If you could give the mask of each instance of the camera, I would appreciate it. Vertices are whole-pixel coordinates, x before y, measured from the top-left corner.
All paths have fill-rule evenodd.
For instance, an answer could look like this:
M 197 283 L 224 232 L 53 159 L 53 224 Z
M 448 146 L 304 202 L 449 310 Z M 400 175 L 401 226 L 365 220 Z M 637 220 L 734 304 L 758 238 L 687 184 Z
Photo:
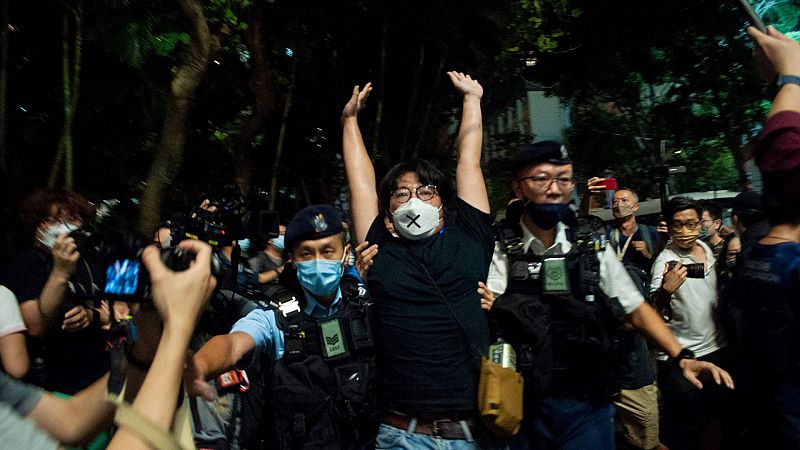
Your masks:
M 263 191 L 255 191 L 246 197 L 237 185 L 228 185 L 216 194 L 207 194 L 200 196 L 203 200 L 200 206 L 193 207 L 188 215 L 176 214 L 170 222 L 173 242 L 176 243 L 187 238 L 205 241 L 217 249 L 231 245 L 232 241 L 250 237 L 262 237 L 271 238 L 279 235 L 279 221 L 277 212 L 266 209 L 268 194 Z
M 106 298 L 122 301 L 135 303 L 151 300 L 150 284 L 149 275 L 143 265 L 141 258 L 144 246 L 139 243 L 142 241 L 136 240 L 134 245 L 124 247 L 107 256 L 106 273 L 106 281 L 103 291 Z M 172 271 L 182 271 L 188 269 L 194 258 L 193 254 L 180 248 L 169 248 L 160 250 L 161 261 Z M 219 280 L 221 273 L 220 260 L 212 253 L 211 264 L 211 274 Z
M 702 263 L 693 263 L 691 264 L 683 264 L 683 267 L 687 267 L 687 278 L 705 278 L 705 265 Z M 667 262 L 669 270 L 671 270 L 677 265 L 678 261 L 673 260 Z

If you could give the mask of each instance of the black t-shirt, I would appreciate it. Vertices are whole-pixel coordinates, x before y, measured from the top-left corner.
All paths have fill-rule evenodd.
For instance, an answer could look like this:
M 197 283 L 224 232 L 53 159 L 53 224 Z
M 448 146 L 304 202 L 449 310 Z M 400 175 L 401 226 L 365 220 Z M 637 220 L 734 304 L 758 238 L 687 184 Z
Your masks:
M 376 217 L 366 237 L 370 244 L 379 244 L 379 251 L 369 272 L 367 281 L 375 306 L 378 363 L 382 382 L 382 399 L 387 407 L 409 414 L 466 411 L 475 410 L 479 372 L 477 345 L 485 352 L 489 339 L 488 324 L 477 293 L 478 281 L 486 281 L 494 244 L 491 215 L 479 211 L 462 200 L 457 198 L 455 220 L 439 234 L 417 241 L 393 237 L 386 228 L 382 217 Z M 470 342 L 421 266 L 426 267 L 470 336 Z
M 31 368 L 25 380 L 48 390 L 71 394 L 75 393 L 91 384 L 107 372 L 109 368 L 109 355 L 105 348 L 108 332 L 93 325 L 77 332 L 66 332 L 61 330 L 61 320 L 57 319 L 51 331 L 42 338 L 28 336 L 28 348 L 31 360 Z M 43 250 L 37 248 L 21 253 L 3 273 L 3 284 L 13 291 L 20 303 L 38 298 L 50 274 L 52 267 L 52 256 Z M 70 281 L 77 291 L 94 290 L 97 303 L 104 283 L 104 274 L 100 266 L 82 258 L 78 263 L 76 272 Z M 82 300 L 66 300 L 61 314 L 66 312 L 77 304 L 87 304 Z M 72 297 L 68 287 L 66 295 Z
M 734 306 L 738 312 L 734 317 L 733 337 L 742 363 L 743 386 L 747 389 L 763 392 L 771 391 L 780 385 L 800 385 L 800 244 L 790 242 L 771 245 L 764 245 L 756 242 L 738 257 L 732 279 L 721 301 L 723 309 L 728 311 Z

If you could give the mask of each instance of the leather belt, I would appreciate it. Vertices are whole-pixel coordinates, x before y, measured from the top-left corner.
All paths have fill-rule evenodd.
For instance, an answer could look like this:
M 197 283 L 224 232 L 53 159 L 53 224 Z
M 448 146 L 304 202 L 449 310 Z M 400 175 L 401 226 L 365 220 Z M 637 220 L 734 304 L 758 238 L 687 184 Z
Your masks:
M 418 419 L 413 432 L 428 435 L 445 439 L 466 440 L 470 440 L 474 439 L 474 427 L 475 423 L 473 419 L 458 420 L 446 419 Z M 413 417 L 396 414 L 385 414 L 382 419 L 383 423 L 399 429 L 408 430 Z M 468 435 L 465 431 L 462 423 L 466 424 L 472 435 Z

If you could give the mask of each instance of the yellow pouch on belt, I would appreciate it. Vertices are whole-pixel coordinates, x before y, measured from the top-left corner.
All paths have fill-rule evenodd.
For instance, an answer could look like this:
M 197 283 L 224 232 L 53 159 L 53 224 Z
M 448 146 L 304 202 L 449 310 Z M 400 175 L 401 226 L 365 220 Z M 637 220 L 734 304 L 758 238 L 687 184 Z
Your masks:
M 478 405 L 482 420 L 489 429 L 498 436 L 505 437 L 513 435 L 519 431 L 522 418 L 523 404 L 523 380 L 520 374 L 510 367 L 504 367 L 483 357 L 481 364 L 481 369 L 478 394 Z

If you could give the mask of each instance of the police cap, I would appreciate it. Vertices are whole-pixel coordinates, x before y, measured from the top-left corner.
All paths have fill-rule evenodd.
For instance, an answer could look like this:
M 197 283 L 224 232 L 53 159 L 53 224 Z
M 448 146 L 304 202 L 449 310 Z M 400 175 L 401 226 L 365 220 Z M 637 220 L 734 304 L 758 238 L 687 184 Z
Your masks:
M 342 218 L 341 214 L 331 205 L 327 204 L 318 204 L 309 206 L 297 212 L 287 226 L 284 238 L 285 248 L 290 252 L 292 252 L 296 244 L 306 240 L 316 240 L 343 232 Z
M 529 166 L 541 163 L 548 163 L 560 165 L 571 163 L 565 146 L 555 141 L 541 141 L 523 147 L 512 162 L 512 172 L 515 174 Z

